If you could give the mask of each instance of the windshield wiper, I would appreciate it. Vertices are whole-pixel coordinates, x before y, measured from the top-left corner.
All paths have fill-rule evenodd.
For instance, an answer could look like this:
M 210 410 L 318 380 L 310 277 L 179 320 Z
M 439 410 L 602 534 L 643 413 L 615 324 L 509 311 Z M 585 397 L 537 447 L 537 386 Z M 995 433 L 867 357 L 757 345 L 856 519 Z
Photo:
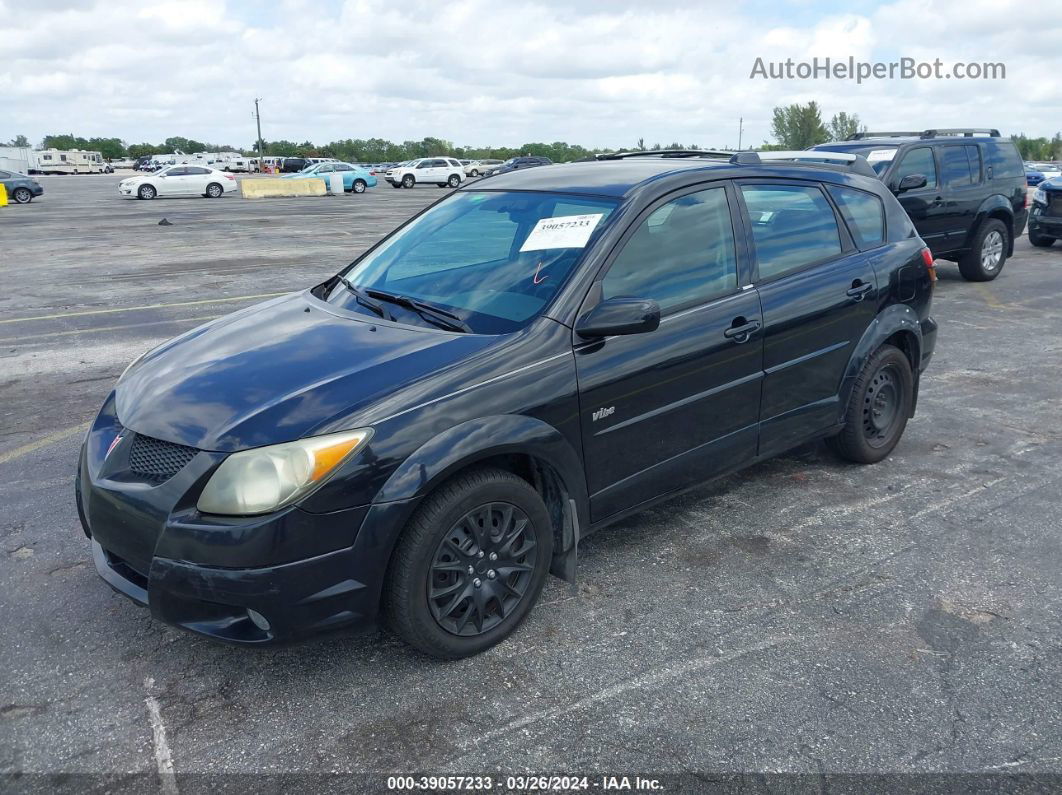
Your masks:
M 370 296 L 384 300 L 414 310 L 425 319 L 440 327 L 472 334 L 472 328 L 455 314 L 436 305 L 417 299 L 391 293 L 373 288 L 366 288 L 365 293 Z
M 350 282 L 345 276 L 339 276 L 337 280 L 354 295 L 357 302 L 375 313 L 382 318 L 393 321 L 394 317 L 387 310 L 384 306 L 370 297 L 366 291 Z

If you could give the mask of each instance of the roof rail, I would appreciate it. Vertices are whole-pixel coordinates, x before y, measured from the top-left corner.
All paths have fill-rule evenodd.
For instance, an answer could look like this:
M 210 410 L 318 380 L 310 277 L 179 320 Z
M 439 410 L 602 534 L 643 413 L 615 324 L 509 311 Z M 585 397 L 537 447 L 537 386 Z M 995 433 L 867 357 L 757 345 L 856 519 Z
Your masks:
M 737 165 L 759 165 L 766 161 L 788 160 L 793 161 L 807 161 L 798 165 L 815 165 L 820 164 L 824 161 L 837 161 L 829 165 L 840 165 L 848 168 L 854 173 L 874 178 L 878 176 L 871 166 L 862 156 L 846 152 L 835 152 L 823 150 L 803 150 L 799 151 L 779 151 L 745 152 L 737 153 L 730 158 L 731 163 Z
M 658 157 L 667 158 L 672 157 L 677 158 L 700 157 L 728 158 L 734 153 L 730 151 L 690 149 L 673 149 L 669 150 L 650 150 L 626 152 L 603 153 L 593 156 L 598 160 L 604 160 L 623 159 L 635 157 Z
M 992 128 L 939 128 L 937 129 L 928 129 L 922 133 L 921 138 L 929 138 L 943 136 L 956 136 L 971 137 L 975 134 L 987 135 L 991 137 L 1000 137 L 1000 133 L 998 129 Z
M 993 128 L 937 128 L 920 131 L 870 131 L 858 132 L 848 135 L 846 140 L 851 141 L 862 140 L 870 138 L 905 137 L 911 137 L 924 139 L 943 136 L 958 136 L 971 137 L 976 134 L 987 135 L 993 137 L 1000 137 L 1000 130 Z
M 922 131 L 864 131 L 850 134 L 846 139 L 850 141 L 861 140 L 868 138 L 889 137 L 921 137 Z

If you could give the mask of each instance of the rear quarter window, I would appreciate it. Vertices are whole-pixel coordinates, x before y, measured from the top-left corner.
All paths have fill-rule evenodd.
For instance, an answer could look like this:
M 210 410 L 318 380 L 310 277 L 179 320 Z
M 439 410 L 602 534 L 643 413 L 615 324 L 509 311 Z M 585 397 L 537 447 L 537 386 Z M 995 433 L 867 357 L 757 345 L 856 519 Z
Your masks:
M 1024 166 L 1017 149 L 1013 142 L 988 140 L 983 145 L 987 172 L 993 179 L 1018 177 L 1025 178 Z

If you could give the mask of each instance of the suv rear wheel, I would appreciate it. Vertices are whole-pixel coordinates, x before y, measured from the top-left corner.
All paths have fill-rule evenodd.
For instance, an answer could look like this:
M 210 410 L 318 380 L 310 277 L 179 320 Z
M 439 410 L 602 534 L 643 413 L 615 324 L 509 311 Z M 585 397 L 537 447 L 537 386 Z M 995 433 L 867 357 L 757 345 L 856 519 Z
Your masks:
M 971 248 L 959 258 L 959 267 L 961 275 L 968 281 L 987 281 L 994 280 L 1002 270 L 1007 257 L 1009 234 L 1003 222 L 997 219 L 986 219 L 978 229 Z
M 506 638 L 527 616 L 542 590 L 552 555 L 552 528 L 548 512 L 538 493 L 523 479 L 501 469 L 485 468 L 458 475 L 427 497 L 407 526 L 393 553 L 385 586 L 383 611 L 387 624 L 407 643 L 431 656 L 454 660 L 482 652 Z
M 840 433 L 827 440 L 828 445 L 841 457 L 854 462 L 868 464 L 880 461 L 889 455 L 900 439 L 906 426 L 913 399 L 913 376 L 910 362 L 902 351 L 891 345 L 883 345 L 870 357 L 857 377 L 846 410 L 846 425 Z

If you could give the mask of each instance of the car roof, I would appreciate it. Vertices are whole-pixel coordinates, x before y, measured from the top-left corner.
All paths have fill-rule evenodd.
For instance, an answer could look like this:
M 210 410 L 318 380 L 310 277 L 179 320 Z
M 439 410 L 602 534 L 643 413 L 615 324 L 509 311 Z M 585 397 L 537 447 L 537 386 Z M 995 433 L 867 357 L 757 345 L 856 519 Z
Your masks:
M 512 171 L 490 177 L 488 182 L 470 184 L 467 190 L 477 186 L 485 190 L 527 190 L 586 194 L 622 197 L 638 186 L 666 175 L 697 169 L 719 169 L 731 167 L 726 160 L 713 161 L 705 159 L 655 158 L 647 157 L 557 164 L 531 169 Z

